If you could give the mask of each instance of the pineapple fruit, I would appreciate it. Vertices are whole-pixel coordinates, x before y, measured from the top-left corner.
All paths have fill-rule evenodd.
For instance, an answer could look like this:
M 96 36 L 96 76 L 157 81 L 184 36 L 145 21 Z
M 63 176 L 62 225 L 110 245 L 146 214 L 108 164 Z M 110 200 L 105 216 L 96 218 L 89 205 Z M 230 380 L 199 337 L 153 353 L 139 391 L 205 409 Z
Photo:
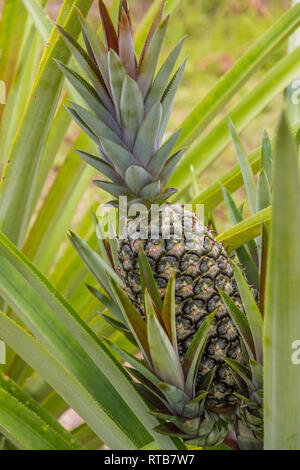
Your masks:
M 229 258 L 222 245 L 217 242 L 212 232 L 191 214 L 192 230 L 180 238 L 176 237 L 176 223 L 179 209 L 166 202 L 177 191 L 166 186 L 184 151 L 172 152 L 180 136 L 180 130 L 163 142 L 175 95 L 184 72 L 185 62 L 172 74 L 182 48 L 183 40 L 177 45 L 157 72 L 158 63 L 169 19 L 164 13 L 165 1 L 161 6 L 150 29 L 140 59 L 136 57 L 128 2 L 124 0 L 120 3 L 118 31 L 114 26 L 104 2 L 100 0 L 99 5 L 106 45 L 79 14 L 86 51 L 68 33 L 58 26 L 60 33 L 85 74 L 85 79 L 62 63 L 57 63 L 62 71 L 84 100 L 92 112 L 75 103 L 67 109 L 78 124 L 98 145 L 100 157 L 77 151 L 81 157 L 109 180 L 95 180 L 96 185 L 113 196 L 112 204 L 118 206 L 118 199 L 125 195 L 129 204 L 142 203 L 148 208 L 154 204 L 165 204 L 171 222 L 170 239 L 162 237 L 162 221 L 158 219 L 158 238 L 151 238 L 150 224 L 142 244 L 163 300 L 171 272 L 176 271 L 176 330 L 180 360 L 183 361 L 184 355 L 200 327 L 210 313 L 216 312 L 198 372 L 198 384 L 210 372 L 215 371 L 206 400 L 210 410 L 222 412 L 234 409 L 236 399 L 233 393 L 236 389 L 231 369 L 222 359 L 229 358 L 241 361 L 242 354 L 239 335 L 219 295 L 218 288 L 226 292 L 237 304 L 241 305 Z M 141 315 L 145 314 L 140 284 L 138 253 L 141 242 L 133 235 L 135 219 L 128 221 L 119 241 L 119 264 L 117 271 L 124 283 L 128 296 Z

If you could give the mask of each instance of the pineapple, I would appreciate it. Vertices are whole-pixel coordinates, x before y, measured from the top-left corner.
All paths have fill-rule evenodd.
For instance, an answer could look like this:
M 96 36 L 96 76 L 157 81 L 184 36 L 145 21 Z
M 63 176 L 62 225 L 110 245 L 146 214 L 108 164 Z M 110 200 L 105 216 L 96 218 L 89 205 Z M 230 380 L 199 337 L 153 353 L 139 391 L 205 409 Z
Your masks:
M 234 379 L 230 368 L 222 359 L 227 357 L 240 361 L 242 356 L 239 335 L 219 295 L 219 288 L 226 292 L 237 304 L 241 305 L 229 258 L 222 245 L 217 242 L 212 232 L 190 213 L 191 230 L 179 239 L 176 235 L 176 226 L 181 207 L 175 207 L 166 202 L 177 191 L 166 186 L 184 151 L 182 149 L 172 153 L 180 136 L 180 130 L 163 142 L 175 96 L 185 68 L 185 61 L 172 76 L 172 73 L 182 48 L 183 40 L 177 45 L 157 72 L 157 67 L 167 28 L 169 17 L 164 15 L 165 1 L 161 6 L 150 29 L 140 59 L 136 58 L 129 8 L 126 0 L 121 0 L 118 27 L 116 31 L 104 2 L 100 0 L 99 7 L 106 41 L 106 45 L 79 14 L 86 51 L 65 31 L 58 26 L 60 33 L 85 74 L 85 79 L 62 63 L 57 63 L 62 71 L 84 100 L 92 112 L 75 103 L 67 109 L 80 127 L 98 144 L 100 157 L 77 151 L 86 162 L 98 170 L 108 180 L 96 180 L 95 184 L 113 196 L 112 204 L 118 206 L 118 199 L 125 195 L 129 204 L 142 203 L 148 207 L 154 204 L 164 204 L 171 223 L 170 237 L 166 240 L 162 235 L 162 218 L 158 217 L 158 238 L 151 238 L 150 222 L 142 245 L 151 267 L 162 301 L 172 272 L 176 271 L 176 326 L 179 356 L 182 362 L 187 350 L 201 325 L 210 313 L 216 312 L 198 372 L 198 384 L 211 370 L 215 371 L 206 402 L 211 409 L 219 412 L 233 408 L 236 404 Z M 135 219 L 127 221 L 119 242 L 119 264 L 117 271 L 124 283 L 128 296 L 143 317 L 144 310 L 138 261 L 138 253 L 141 242 L 135 238 Z

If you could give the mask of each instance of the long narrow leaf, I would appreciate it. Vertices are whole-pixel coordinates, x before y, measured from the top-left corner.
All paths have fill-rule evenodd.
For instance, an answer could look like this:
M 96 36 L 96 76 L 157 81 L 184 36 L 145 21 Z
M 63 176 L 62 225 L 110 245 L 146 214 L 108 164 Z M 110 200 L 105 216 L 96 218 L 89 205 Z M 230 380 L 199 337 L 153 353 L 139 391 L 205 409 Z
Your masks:
M 249 323 L 252 334 L 253 340 L 255 345 L 256 357 L 257 360 L 262 363 L 263 355 L 262 346 L 263 324 L 262 317 L 256 302 L 251 291 L 247 282 L 242 272 L 236 264 L 232 263 L 232 265 L 235 277 L 241 297 L 242 301 Z
M 263 79 L 251 92 L 244 96 L 240 101 L 229 113 L 231 119 L 235 124 L 238 133 L 270 102 L 270 100 L 275 96 L 300 72 L 300 64 L 299 60 L 300 52 L 300 47 L 299 47 L 273 67 Z M 212 128 L 208 133 L 197 140 L 190 148 L 180 166 L 175 172 L 170 180 L 170 185 L 184 191 L 189 185 L 190 171 L 190 165 L 193 164 L 197 175 L 201 174 L 229 144 L 231 140 L 227 124 L 227 120 L 224 117 L 219 123 Z M 180 191 L 174 200 L 181 198 L 181 192 Z
M 58 391 L 61 395 L 86 421 L 95 432 L 98 435 L 112 448 L 119 449 L 126 449 L 135 447 L 134 443 L 123 433 L 119 427 L 99 405 L 79 382 L 45 349 L 34 338 L 5 315 L 0 312 L 1 335 L 5 342 L 11 346 L 21 356 Z
M 290 10 L 263 34 L 219 81 L 195 109 L 186 119 L 183 125 L 184 131 L 180 140 L 179 145 L 186 145 L 193 142 L 195 139 L 231 98 L 242 85 L 251 77 L 258 67 L 283 41 L 287 36 L 299 26 L 300 20 L 300 4 Z
M 62 75 L 53 60 L 55 58 L 67 62 L 70 56 L 68 49 L 62 45 L 62 39 L 58 37 L 58 32 L 53 30 L 49 40 L 49 46 L 45 51 L 41 61 L 24 116 L 9 157 L 10 163 L 6 169 L 4 181 L 1 188 L 0 224 L 3 231 L 18 245 L 23 241 L 28 225 L 31 205 L 34 192 L 34 186 L 42 151 L 59 98 L 62 86 Z M 75 36 L 79 35 L 80 26 L 75 16 L 75 12 L 71 11 L 73 3 L 66 0 L 63 5 L 58 18 L 58 23 L 69 15 L 65 25 L 66 29 Z M 78 0 L 77 5 L 86 15 L 92 2 L 91 0 Z M 14 213 L 14 217 L 9 217 L 10 213 Z M 26 180 L 24 183 L 24 174 L 26 174 Z
M 300 428 L 299 415 L 297 411 L 300 407 L 300 376 L 298 369 L 297 361 L 293 360 L 299 344 L 300 318 L 299 314 L 300 302 L 300 292 L 299 288 L 300 278 L 300 246 L 299 242 L 300 224 L 300 195 L 298 157 L 295 142 L 289 130 L 285 116 L 282 116 L 279 127 L 275 153 L 274 172 L 274 189 L 272 219 L 272 227 L 266 286 L 265 321 L 264 334 L 264 353 L 265 357 L 264 372 L 264 405 L 265 449 L 282 449 L 291 450 L 300 448 Z M 283 395 L 288 393 L 284 411 L 280 410 L 278 404 Z

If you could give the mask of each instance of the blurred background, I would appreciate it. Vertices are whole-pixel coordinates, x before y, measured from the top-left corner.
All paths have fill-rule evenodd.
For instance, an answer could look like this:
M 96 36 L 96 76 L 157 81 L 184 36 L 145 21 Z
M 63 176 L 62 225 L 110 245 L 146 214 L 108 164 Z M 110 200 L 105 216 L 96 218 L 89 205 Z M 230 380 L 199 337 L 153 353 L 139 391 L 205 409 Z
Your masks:
M 243 52 L 291 6 L 291 0 L 185 0 L 180 2 L 175 12 L 172 16 L 165 45 L 165 52 L 169 51 L 182 36 L 187 35 L 187 37 L 182 55 L 188 56 L 188 63 L 183 82 L 176 99 L 175 108 L 171 119 L 169 132 L 182 123 L 185 117 L 206 94 L 221 76 L 228 71 Z M 265 127 L 272 136 L 277 123 L 282 100 L 282 96 L 278 96 L 251 124 L 241 135 L 244 145 L 249 152 L 258 146 Z M 201 187 L 206 187 L 233 166 L 236 162 L 236 155 L 231 145 L 210 168 L 200 182 Z M 235 103 L 256 86 L 264 75 L 286 52 L 287 43 L 276 51 L 254 75 L 229 104 Z M 130 3 L 135 24 L 139 22 L 152 3 L 152 0 L 131 0 Z M 85 210 L 85 200 L 92 198 L 99 202 L 103 195 L 99 195 L 99 190 L 95 189 L 91 183 L 87 190 L 79 209 L 79 213 Z M 219 228 L 223 229 L 231 225 L 228 214 L 224 209 L 224 205 L 220 205 L 216 212 Z M 63 1 L 48 0 L 47 12 L 54 22 Z M 99 24 L 99 17 L 96 0 L 88 16 L 96 29 Z M 72 125 L 64 145 L 70 148 L 78 132 L 76 125 Z M 57 155 L 53 176 L 58 170 L 62 162 L 61 156 Z M 237 203 L 243 203 L 243 189 L 236 194 Z M 50 177 L 45 189 L 45 195 L 54 179 Z M 0 15 L 2 7 L 3 0 L 0 0 Z M 76 216 L 72 225 L 76 226 Z M 226 116 L 228 106 L 223 112 Z M 65 156 L 65 147 L 62 152 Z M 107 0 L 108 6 L 111 0 Z

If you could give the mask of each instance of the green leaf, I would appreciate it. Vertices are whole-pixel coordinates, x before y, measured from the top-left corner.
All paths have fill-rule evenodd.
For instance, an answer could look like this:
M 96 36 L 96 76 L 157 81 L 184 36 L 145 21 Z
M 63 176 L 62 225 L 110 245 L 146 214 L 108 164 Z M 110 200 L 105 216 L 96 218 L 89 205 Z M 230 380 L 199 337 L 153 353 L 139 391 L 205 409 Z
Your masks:
M 169 20 L 168 15 L 162 22 L 159 26 L 152 39 L 146 51 L 138 68 L 137 75 L 137 82 L 145 99 L 149 91 L 155 72 L 158 62 L 165 36 Z
M 57 111 L 45 143 L 40 165 L 38 171 L 32 205 L 31 214 L 35 210 L 38 201 L 40 197 L 49 173 L 54 163 L 55 158 L 64 140 L 66 134 L 71 123 L 71 116 L 67 112 L 64 106 L 64 100 Z
M 106 340 L 106 341 L 115 352 L 126 362 L 127 362 L 137 370 L 140 374 L 152 384 L 156 387 L 160 382 L 159 378 L 141 361 L 134 356 L 130 354 L 125 350 L 120 348 L 113 342 L 107 339 Z
M 15 137 L 9 158 L 10 162 L 5 172 L 5 179 L 1 188 L 0 223 L 2 229 L 10 239 L 19 245 L 23 242 L 28 226 L 32 200 L 34 192 L 35 180 L 43 148 L 58 102 L 63 83 L 61 74 L 53 60 L 55 58 L 64 61 L 68 61 L 70 54 L 66 47 L 62 46 L 62 40 L 54 29 L 49 40 L 49 46 L 45 51 L 36 76 L 21 125 Z M 75 18 L 75 13 L 72 9 L 73 2 L 66 0 L 62 6 L 57 22 L 63 22 L 67 15 L 64 27 L 76 37 L 79 33 L 79 25 Z M 83 14 L 87 13 L 91 4 L 91 0 L 78 0 L 77 5 L 82 10 Z M 15 217 L 9 217 L 10 213 L 14 213 Z M 26 174 L 26 179 L 24 182 L 24 174 Z
M 271 191 L 267 175 L 264 169 L 262 169 L 259 174 L 258 177 L 257 187 L 256 204 L 256 210 L 257 212 L 262 210 L 270 206 L 271 202 Z
M 218 289 L 224 303 L 235 325 L 244 341 L 247 348 L 247 351 L 250 357 L 255 355 L 255 347 L 248 319 L 243 312 L 234 302 L 228 295 L 227 293 L 220 289 Z
M 256 264 L 253 259 L 257 259 L 257 250 L 256 243 L 253 241 L 246 246 L 242 246 L 236 250 L 239 260 L 245 268 L 249 281 L 258 288 L 259 284 L 259 275 Z M 243 218 L 239 210 L 236 206 L 231 196 L 225 187 L 221 185 L 222 190 L 225 202 L 230 213 L 232 219 L 235 224 L 242 222 Z M 250 255 L 251 252 L 252 257 Z
M 28 363 L 41 375 L 45 378 L 50 385 L 57 390 L 60 395 L 68 402 L 70 406 L 76 410 L 95 432 L 99 436 L 111 447 L 117 449 L 126 449 L 135 447 L 134 443 L 128 437 L 112 419 L 93 397 L 88 392 L 84 386 L 66 369 L 37 341 L 23 329 L 2 313 L 0 313 L 1 335 L 5 342 L 12 347 Z M 112 401 L 112 397 L 108 395 L 108 399 Z
M 143 18 L 137 27 L 135 34 L 135 48 L 138 54 L 140 54 L 142 50 L 147 34 L 152 24 L 154 19 L 158 14 L 159 10 L 161 10 L 162 6 L 162 0 L 154 0 L 150 6 L 146 14 Z M 179 2 L 179 0 L 166 0 L 166 12 L 171 13 L 175 9 Z
M 0 79 L 4 81 L 6 85 L 6 91 L 9 92 L 16 70 L 18 59 L 18 52 L 21 48 L 23 40 L 23 34 L 26 29 L 26 24 L 28 17 L 26 10 L 22 2 L 11 1 L 9 2 L 5 2 L 2 14 L 0 36 L 0 49 L 2 52 L 0 58 Z M 2 114 L 2 109 L 0 107 L 0 118 Z
M 229 358 L 223 358 L 224 362 L 226 362 L 237 375 L 243 379 L 250 391 L 254 391 L 254 386 L 250 378 L 250 373 L 249 369 L 239 362 L 233 359 Z
M 61 71 L 69 81 L 74 88 L 95 114 L 117 133 L 120 131 L 119 127 L 114 117 L 106 109 L 102 104 L 99 98 L 95 89 L 85 80 L 81 76 L 58 60 L 56 60 L 57 65 Z
M 13 267 L 3 256 L 1 260 L 0 287 L 1 294 L 17 313 L 24 323 L 37 338 L 61 364 L 64 368 L 86 391 L 95 402 L 121 427 L 137 444 L 142 443 L 147 436 L 143 427 L 129 408 L 103 372 L 103 368 L 110 375 L 109 379 L 118 381 L 118 388 L 123 377 L 121 370 L 116 373 L 114 361 L 105 350 L 104 346 L 70 308 L 66 308 L 66 302 L 63 306 L 45 292 L 45 287 L 41 286 L 38 294 Z M 65 325 L 42 298 L 41 293 L 45 296 L 62 316 L 69 329 Z M 130 431 L 130 426 L 140 427 L 141 437 L 135 434 L 134 427 Z M 78 343 L 76 338 L 83 342 L 86 350 Z M 43 375 L 47 374 L 48 362 L 43 365 L 46 370 Z M 10 279 L 11 284 L 5 280 L 5 276 Z M 97 366 L 88 353 L 96 360 Z M 118 400 L 119 406 L 113 409 Z M 18 349 L 13 345 L 14 350 L 18 353 Z M 37 282 L 32 275 L 32 281 Z M 132 385 L 130 387 L 132 394 L 133 392 Z
M 36 28 L 45 42 L 47 41 L 51 33 L 52 27 L 52 21 L 48 16 L 42 4 L 35 0 L 22 0 L 22 1 L 35 25 Z M 42 2 L 45 3 L 47 2 Z
M 91 179 L 94 172 L 81 161 L 75 153 L 71 152 L 67 157 L 57 174 L 56 178 L 41 206 L 24 244 L 22 251 L 46 273 L 50 269 L 57 254 L 57 248 L 65 239 L 66 232 L 72 220 L 75 211 L 81 199 L 87 185 Z M 76 141 L 76 144 L 89 147 L 87 137 L 82 133 Z
M 300 224 L 300 198 L 298 156 L 295 141 L 289 129 L 285 115 L 280 120 L 274 156 L 274 187 L 272 217 L 272 225 L 266 284 L 265 320 L 264 331 L 264 413 L 265 449 L 273 449 L 292 450 L 300 448 L 300 426 L 299 415 L 297 411 L 300 407 L 300 375 L 293 357 L 297 358 L 297 344 L 299 344 L 300 318 L 299 314 L 300 298 L 299 284 L 300 280 L 300 246 L 299 242 Z M 289 393 L 283 413 L 279 408 L 278 404 L 288 389 Z
M 92 273 L 99 282 L 104 285 L 108 293 L 112 295 L 112 291 L 109 282 L 109 276 L 117 283 L 122 287 L 122 282 L 120 278 L 110 266 L 94 251 L 89 247 L 87 243 L 74 233 L 70 231 L 70 238 L 76 250 L 91 271 Z
M 68 298 L 82 285 L 88 272 L 87 267 L 83 264 L 81 259 L 70 242 L 64 246 L 62 254 L 50 275 L 50 282 L 64 295 Z M 94 227 L 90 212 L 86 212 L 80 220 L 77 230 L 81 237 L 85 239 L 92 249 L 96 250 L 98 247 L 98 243 L 94 228 Z
M 266 130 L 264 130 L 262 145 L 261 162 L 261 168 L 264 169 L 267 178 L 270 186 L 272 185 L 272 148 L 271 144 L 270 139 Z
M 162 187 L 165 187 L 168 183 L 170 178 L 177 167 L 180 160 L 181 160 L 182 156 L 186 149 L 184 148 L 175 153 L 168 161 L 165 166 L 160 175 L 160 179 L 161 181 Z
M 179 56 L 182 49 L 183 44 L 185 37 L 176 46 L 163 64 L 156 77 L 155 78 L 151 88 L 146 98 L 145 105 L 146 113 L 152 108 L 154 104 L 161 100 L 165 91 L 173 69 Z
M 109 111 L 113 114 L 114 112 L 114 107 L 112 102 L 108 94 L 104 83 L 101 75 L 95 64 L 88 54 L 81 47 L 72 37 L 68 32 L 64 30 L 61 26 L 57 25 L 59 31 L 66 44 L 69 48 L 72 55 L 76 60 L 92 84 L 100 98 L 102 102 Z
M 120 118 L 120 107 L 122 92 L 123 85 L 124 81 L 127 76 L 127 74 L 122 63 L 121 62 L 119 57 L 113 49 L 110 49 L 108 56 L 109 75 L 110 81 L 110 87 L 112 92 L 115 108 L 117 112 L 118 118 Z
M 90 154 L 86 152 L 78 150 L 76 150 L 76 153 L 87 163 L 94 168 L 104 176 L 108 178 L 117 184 L 122 184 L 122 180 L 119 176 L 115 171 L 114 168 L 107 163 L 103 160 L 96 156 Z
M 161 382 L 158 385 L 159 390 L 164 394 L 167 400 L 175 411 L 180 415 L 186 403 L 190 402 L 190 397 L 184 393 L 184 391 L 168 383 Z
M 144 102 L 143 97 L 139 88 L 135 80 L 129 77 L 125 77 L 122 90 L 120 105 L 120 114 L 122 126 L 127 144 L 131 150 L 134 146 L 135 141 L 137 134 L 137 132 L 141 125 L 143 121 L 144 117 Z
M 170 137 L 159 149 L 152 157 L 149 163 L 149 168 L 148 166 L 149 172 L 154 176 L 152 177 L 157 178 L 161 172 L 167 161 L 172 150 L 176 144 L 180 135 L 181 130 L 179 130 Z
M 245 187 L 249 202 L 252 214 L 256 213 L 256 203 L 255 205 L 256 197 L 256 187 L 253 172 L 247 156 L 239 137 L 231 120 L 229 118 L 228 122 L 231 133 L 233 139 L 237 154 L 239 162 L 243 176 Z
M 177 343 L 176 320 L 176 315 L 175 294 L 176 280 L 175 275 L 175 271 L 173 271 L 168 282 L 163 304 L 161 317 L 164 324 L 169 337 L 175 351 L 177 351 Z
M 111 127 L 107 126 L 103 120 L 88 111 L 84 108 L 74 103 L 70 103 L 81 120 L 99 139 L 103 137 L 111 140 L 118 144 L 123 144 L 118 134 L 111 129 Z M 71 109 L 68 106 L 67 109 Z
M 262 317 L 256 302 L 251 291 L 247 282 L 242 272 L 235 263 L 232 263 L 235 279 L 236 280 L 241 297 L 243 306 L 245 310 L 249 323 L 255 347 L 256 355 L 257 360 L 262 363 L 263 357 L 263 347 L 262 343 L 263 339 L 263 322 Z
M 104 444 L 86 424 L 87 423 L 83 423 L 77 427 L 73 430 L 72 431 L 72 435 L 80 442 L 81 442 L 85 449 L 90 450 L 100 450 L 103 446 Z
M 158 289 L 149 261 L 141 245 L 140 244 L 139 251 L 139 257 L 138 257 L 141 280 L 142 293 L 144 293 L 146 288 L 150 295 L 153 303 L 156 309 L 157 313 L 161 314 L 163 306 L 161 298 Z
M 87 285 L 87 287 L 92 294 L 120 321 L 124 324 L 124 319 L 119 307 L 118 306 L 112 299 L 100 291 L 91 286 Z
M 262 222 L 262 236 L 261 234 L 262 241 L 261 245 L 260 266 L 260 278 L 259 297 L 259 301 L 260 311 L 264 317 L 265 303 L 266 281 L 267 270 L 268 262 L 269 240 L 269 233 L 265 225 Z
M 263 365 L 260 363 L 250 358 L 250 364 L 252 375 L 252 379 L 254 383 L 257 390 L 262 390 L 263 388 Z
M 21 448 L 29 450 L 80 450 L 82 448 L 78 441 L 67 431 L 46 411 L 26 393 L 14 382 L 0 373 L 0 405 L 1 411 L 0 428 L 8 438 L 10 438 Z
M 155 372 L 162 381 L 172 385 L 184 391 L 184 377 L 181 365 L 180 364 L 178 356 L 171 343 L 166 333 L 163 329 L 156 316 L 152 302 L 146 302 L 147 324 L 147 333 L 150 355 Z M 145 296 L 149 295 L 146 290 Z
M 152 156 L 157 150 L 158 146 L 158 135 L 160 127 L 162 115 L 162 106 L 160 102 L 157 102 L 149 112 L 145 118 L 138 132 L 135 143 L 133 152 L 139 159 L 145 167 L 147 167 Z
M 55 356 L 60 357 L 66 368 L 76 370 L 76 376 L 81 376 L 83 384 L 97 397 L 100 404 L 126 431 L 127 428 L 128 435 L 136 435 L 134 439 L 138 442 L 147 440 L 149 436 L 141 422 L 143 422 L 150 434 L 159 442 L 162 447 L 173 449 L 175 445 L 170 439 L 163 440 L 152 431 L 156 423 L 149 417 L 148 408 L 134 389 L 128 376 L 110 353 L 103 343 L 41 273 L 6 239 L 2 235 L 0 247 L 7 260 L 1 258 L 1 270 L 5 269 L 4 264 L 11 272 L 1 279 L 1 296 L 6 291 L 6 300 L 12 299 L 14 310 L 27 319 L 29 323 L 35 324 L 34 329 L 39 339 L 52 346 Z M 48 364 L 44 357 L 40 359 L 43 367 Z M 8 259 L 12 263 L 13 271 L 8 265 Z M 96 386 L 99 379 L 102 385 Z M 13 346 L 17 354 L 19 350 Z M 120 404 L 114 409 L 120 399 Z M 31 365 L 26 356 L 25 360 Z M 136 410 L 133 414 L 131 409 Z M 109 409 L 112 404 L 113 409 Z M 48 371 L 46 366 L 46 375 Z
M 184 357 L 184 361 L 183 368 L 186 379 L 185 390 L 190 396 L 194 396 L 195 390 L 195 380 L 198 370 L 202 355 L 204 351 L 208 336 L 209 331 L 216 313 L 212 313 L 204 320 L 194 337 Z
M 85 134 L 96 144 L 99 144 L 99 139 L 93 132 L 80 117 L 78 113 L 72 108 L 66 106 L 67 111 L 71 117 Z
M 176 72 L 173 77 L 166 90 L 162 99 L 162 117 L 158 141 L 159 146 L 163 140 L 163 139 L 169 120 L 173 107 L 174 102 L 176 93 L 182 80 L 186 65 L 187 59 L 185 59 L 183 63 Z
M 128 167 L 135 163 L 137 163 L 135 157 L 127 150 L 122 146 L 117 144 L 111 140 L 103 138 L 100 139 L 101 145 L 108 159 L 112 161 L 114 165 L 122 176 L 124 177 Z
M 126 171 L 125 176 L 125 180 L 126 184 L 134 194 L 138 194 L 141 189 L 146 185 L 150 183 L 151 179 L 150 175 L 143 167 L 135 165 L 131 165 Z
M 128 297 L 118 285 L 115 285 L 115 290 L 121 305 L 123 308 L 123 313 L 126 320 L 129 328 L 132 333 L 136 339 L 144 356 L 148 361 L 151 365 L 151 357 L 149 351 L 146 324 L 144 320 L 128 298 Z
M 238 189 L 243 186 L 244 183 L 240 167 L 239 165 L 235 165 L 227 172 L 216 182 L 211 184 L 208 188 L 202 191 L 198 196 L 193 199 L 192 203 L 204 204 L 207 213 L 212 210 L 220 204 L 223 200 L 223 195 L 222 190 L 220 184 L 224 186 L 229 193 L 233 193 Z M 252 152 L 249 156 L 249 161 L 251 165 L 253 173 L 256 174 L 260 170 L 261 162 L 261 146 Z
M 261 227 L 261 223 L 264 222 L 268 226 L 271 220 L 271 208 L 269 207 L 251 216 L 227 230 L 217 236 L 217 241 L 224 243 L 225 247 L 229 252 L 233 251 L 242 246 L 246 243 L 255 238 L 260 234 Z
M 117 185 L 112 183 L 100 180 L 93 180 L 94 184 L 103 190 L 107 192 L 112 195 L 112 196 L 117 198 L 120 196 L 129 195 L 130 193 L 129 189 L 124 186 Z
M 7 162 L 10 148 L 19 125 L 27 102 L 38 65 L 40 57 L 40 40 L 33 26 L 26 38 L 26 47 L 23 47 L 19 58 L 18 69 L 8 94 L 5 107 L 1 106 L 0 115 L 3 108 L 3 115 L 1 121 L 0 146 L 1 150 L 0 159 L 0 175 Z
M 142 199 L 150 201 L 154 200 L 156 197 L 160 195 L 161 191 L 161 183 L 160 181 L 156 181 L 147 185 L 140 191 L 139 195 Z
M 82 30 L 84 37 L 84 39 L 88 42 L 100 70 L 106 86 L 111 93 L 109 78 L 108 65 L 108 58 L 107 51 L 99 36 L 94 32 L 90 25 L 83 16 L 78 9 L 80 23 L 81 23 Z

